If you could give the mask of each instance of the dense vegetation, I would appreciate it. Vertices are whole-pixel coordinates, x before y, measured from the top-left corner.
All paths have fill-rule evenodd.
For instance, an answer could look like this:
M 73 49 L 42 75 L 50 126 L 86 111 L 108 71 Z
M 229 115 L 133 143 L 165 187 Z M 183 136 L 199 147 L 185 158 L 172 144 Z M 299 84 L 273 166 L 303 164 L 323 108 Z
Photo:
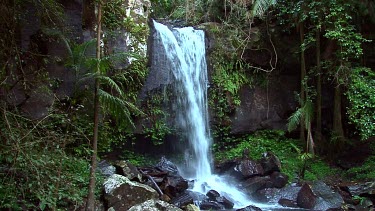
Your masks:
M 279 0 L 239 0 L 235 1 L 213 0 L 152 0 L 152 17 L 183 20 L 183 25 L 195 25 L 206 30 L 219 43 L 209 55 L 212 71 L 212 84 L 209 92 L 209 103 L 215 123 L 212 127 L 216 162 L 240 157 L 245 149 L 252 149 L 249 156 L 257 160 L 264 151 L 271 151 L 279 157 L 283 165 L 283 170 L 291 178 L 312 180 L 321 179 L 333 174 L 364 180 L 375 178 L 375 154 L 370 155 L 362 166 L 351 168 L 344 174 L 338 169 L 331 172 L 332 166 L 343 151 L 359 142 L 368 142 L 375 136 L 375 74 L 373 33 L 371 29 L 375 24 L 375 3 L 370 0 L 323 0 L 319 1 Z M 140 139 L 149 141 L 149 146 L 163 145 L 165 138 L 177 132 L 166 121 L 167 114 L 162 109 L 161 94 L 155 93 L 141 105 L 137 104 L 138 96 L 147 75 L 147 57 L 142 48 L 148 37 L 148 27 L 139 20 L 129 17 L 122 0 L 86 1 L 82 18 L 82 29 L 93 33 L 101 23 L 103 30 L 102 41 L 106 47 L 101 49 L 100 39 L 83 40 L 83 36 L 67 26 L 69 5 L 57 0 L 6 0 L 0 7 L 1 16 L 0 23 L 0 129 L 0 209 L 7 208 L 18 210 L 74 209 L 83 205 L 88 192 L 90 161 L 91 156 L 98 154 L 99 159 L 122 147 L 126 146 L 120 157 L 139 165 L 150 164 L 150 159 L 134 151 L 132 147 Z M 277 71 L 282 55 L 278 55 L 279 48 L 284 46 L 276 41 L 282 35 L 293 37 L 295 53 L 286 58 L 297 60 L 300 64 L 300 91 L 296 97 L 301 106 L 288 118 L 290 131 L 301 128 L 299 137 L 285 131 L 261 131 L 240 136 L 231 134 L 230 116 L 241 103 L 239 92 L 243 87 L 268 86 L 268 78 Z M 41 117 L 34 118 L 23 109 L 23 104 L 36 95 L 52 103 Z M 60 88 L 64 82 L 50 74 L 51 66 L 69 72 L 74 80 L 72 92 L 61 94 Z M 271 58 L 267 65 L 259 66 L 248 61 L 245 55 L 247 49 L 257 50 L 266 49 Z M 108 48 L 113 40 L 122 35 L 121 29 L 132 35 L 134 44 L 124 53 L 114 47 Z M 332 106 L 333 117 L 324 117 L 322 110 L 322 87 L 333 93 L 334 102 Z M 151 126 L 143 125 L 143 135 L 135 134 L 133 122 L 142 118 L 148 120 Z M 32 23 L 39 26 L 27 43 L 22 37 Z M 49 43 L 54 43 L 64 50 L 64 54 L 57 54 L 46 47 Z M 98 134 L 98 153 L 91 147 L 94 133 Z M 103 12 L 102 22 L 93 16 L 100 4 Z M 97 102 L 100 106 L 100 113 L 94 112 L 94 106 Z M 100 192 L 100 176 L 98 175 L 96 193 Z M 98 98 L 96 103 L 93 97 L 94 89 Z M 256 32 L 250 29 L 256 26 L 261 30 Z M 94 115 L 101 121 L 94 122 Z M 321 125 L 328 119 L 329 125 Z M 95 123 L 99 131 L 93 130 Z M 208 21 L 216 24 L 207 25 Z M 22 102 L 17 98 L 25 98 Z

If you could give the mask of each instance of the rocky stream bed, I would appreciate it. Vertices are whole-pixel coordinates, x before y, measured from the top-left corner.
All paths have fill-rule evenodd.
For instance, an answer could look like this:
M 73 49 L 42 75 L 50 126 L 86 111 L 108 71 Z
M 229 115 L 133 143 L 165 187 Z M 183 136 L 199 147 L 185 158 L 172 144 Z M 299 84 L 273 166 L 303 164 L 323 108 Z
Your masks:
M 329 184 L 321 181 L 294 183 L 288 182 L 288 177 L 280 171 L 280 163 L 278 158 L 271 153 L 265 153 L 262 159 L 258 160 L 243 158 L 222 163 L 215 167 L 216 174 L 223 175 L 235 182 L 235 186 L 249 197 L 254 203 L 241 207 L 235 207 L 234 199 L 222 195 L 216 190 L 212 190 L 207 186 L 206 194 L 195 192 L 191 190 L 195 182 L 186 179 L 181 176 L 175 164 L 163 157 L 157 165 L 150 167 L 136 167 L 126 161 L 117 161 L 113 165 L 104 160 L 99 163 L 99 169 L 105 178 L 101 200 L 98 201 L 97 210 L 128 210 L 132 211 L 141 210 L 159 211 L 157 210 L 172 211 L 185 210 L 189 211 L 198 210 L 225 210 L 248 211 L 273 210 L 373 210 L 375 197 L 375 182 L 357 183 L 334 181 Z

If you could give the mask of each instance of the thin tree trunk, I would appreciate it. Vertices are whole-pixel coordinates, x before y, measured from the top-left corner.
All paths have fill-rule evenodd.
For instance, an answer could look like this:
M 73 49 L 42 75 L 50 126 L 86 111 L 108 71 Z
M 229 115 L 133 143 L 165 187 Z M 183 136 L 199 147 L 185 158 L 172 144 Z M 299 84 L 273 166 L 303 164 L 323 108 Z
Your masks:
M 300 91 L 301 105 L 299 106 L 303 107 L 303 103 L 306 101 L 306 97 L 304 81 L 306 76 L 306 69 L 305 58 L 304 49 L 301 49 L 300 61 L 301 63 L 301 89 Z M 304 118 L 301 118 L 300 129 L 300 140 L 304 141 L 305 139 L 304 120 Z M 299 25 L 300 38 L 301 46 L 304 42 L 304 26 L 302 21 Z
M 342 86 L 338 85 L 333 89 L 335 89 L 334 96 L 334 104 L 333 130 L 334 135 L 337 139 L 338 144 L 336 148 L 336 149 L 340 149 L 345 138 L 342 124 L 342 120 L 341 101 L 341 87 Z
M 95 210 L 95 174 L 97 163 L 97 151 L 98 135 L 99 113 L 99 98 L 98 94 L 99 86 L 99 81 L 96 77 L 95 81 L 94 104 L 94 132 L 92 144 L 92 153 L 91 162 L 90 175 L 89 190 L 87 202 L 86 207 L 86 211 L 91 211 Z M 97 42 L 96 57 L 98 61 L 97 62 L 97 70 L 95 71 L 100 72 L 99 61 L 101 57 L 100 54 L 101 50 L 100 49 L 101 27 L 101 21 L 102 15 L 101 2 L 99 2 L 98 5 L 97 28 Z
M 320 31 L 321 30 L 317 29 L 316 34 L 316 53 L 317 73 L 317 82 L 316 87 L 317 91 L 316 102 L 316 129 L 315 140 L 318 145 L 321 144 L 322 134 L 322 84 L 322 80 L 321 61 L 321 55 L 320 50 L 321 52 L 320 39 Z

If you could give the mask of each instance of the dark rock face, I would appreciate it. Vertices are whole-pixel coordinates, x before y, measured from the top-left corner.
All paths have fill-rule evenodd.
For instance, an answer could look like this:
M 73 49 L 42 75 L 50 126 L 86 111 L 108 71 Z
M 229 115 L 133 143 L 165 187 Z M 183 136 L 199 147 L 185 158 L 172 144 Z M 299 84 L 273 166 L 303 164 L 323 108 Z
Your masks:
M 299 207 L 307 209 L 313 209 L 316 203 L 317 197 L 314 193 L 309 185 L 305 183 L 306 184 L 303 184 L 301 189 L 298 193 L 297 198 L 297 203 Z
M 115 210 L 126 210 L 133 206 L 144 202 L 151 199 L 157 199 L 158 195 L 156 191 L 150 187 L 137 182 L 132 182 L 127 178 L 121 175 L 114 174 L 105 181 L 104 184 L 105 195 L 104 196 L 107 206 L 107 207 L 111 207 Z
M 241 102 L 241 105 L 236 108 L 235 113 L 231 119 L 231 123 L 232 129 L 231 133 L 238 134 L 248 133 L 260 129 L 278 129 L 285 130 L 286 120 L 289 114 L 294 111 L 297 105 L 294 99 L 293 90 L 299 90 L 298 83 L 299 79 L 298 76 L 278 76 L 278 79 L 270 79 L 268 94 L 266 88 L 256 87 L 252 89 L 245 87 L 242 88 L 239 93 Z M 289 83 L 282 83 L 286 81 Z

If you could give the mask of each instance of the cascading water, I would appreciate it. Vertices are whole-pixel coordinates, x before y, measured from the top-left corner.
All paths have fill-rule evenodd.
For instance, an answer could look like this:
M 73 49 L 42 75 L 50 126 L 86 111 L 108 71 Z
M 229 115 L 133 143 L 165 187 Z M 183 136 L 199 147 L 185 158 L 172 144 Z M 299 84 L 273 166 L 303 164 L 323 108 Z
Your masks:
M 227 181 L 222 177 L 212 174 L 210 146 L 211 139 L 209 135 L 208 124 L 207 99 L 207 85 L 208 80 L 207 73 L 207 68 L 205 56 L 205 43 L 204 32 L 201 30 L 196 30 L 192 27 L 178 28 L 171 30 L 166 26 L 154 21 L 155 35 L 163 47 L 161 50 L 165 51 L 165 61 L 161 61 L 167 64 L 173 73 L 174 77 L 178 84 L 177 88 L 178 124 L 187 135 L 186 136 L 189 140 L 190 148 L 187 150 L 189 159 L 189 164 L 183 168 L 189 168 L 188 172 L 193 174 L 183 175 L 195 180 L 193 191 L 199 192 L 204 194 L 211 189 L 218 191 L 220 194 L 229 198 L 235 203 L 235 207 L 243 207 L 253 203 L 240 191 L 233 185 L 229 185 Z
M 195 168 L 193 177 L 199 180 L 204 180 L 211 175 L 210 155 L 209 151 L 210 141 L 207 125 L 207 109 L 206 98 L 207 76 L 207 69 L 205 57 L 204 32 L 200 30 L 195 30 L 191 27 L 176 29 L 172 31 L 166 26 L 154 21 L 154 26 L 158 36 L 163 44 L 167 59 L 175 78 L 178 82 L 178 106 L 181 110 L 178 121 L 183 130 L 189 135 L 187 135 L 193 153 L 193 157 L 190 161 L 189 166 Z

